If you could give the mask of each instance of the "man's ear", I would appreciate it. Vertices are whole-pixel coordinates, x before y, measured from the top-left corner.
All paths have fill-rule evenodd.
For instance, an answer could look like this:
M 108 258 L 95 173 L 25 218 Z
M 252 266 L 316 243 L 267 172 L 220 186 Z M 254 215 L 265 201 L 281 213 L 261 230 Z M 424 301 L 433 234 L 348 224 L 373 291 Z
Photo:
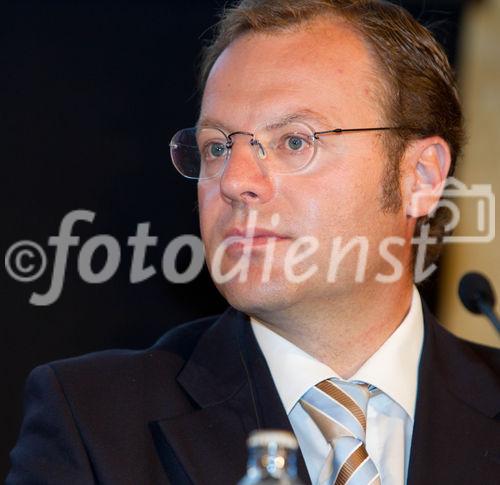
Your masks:
M 405 154 L 406 162 L 405 184 L 407 191 L 405 199 L 406 213 L 409 217 L 418 218 L 429 214 L 435 209 L 444 189 L 451 162 L 451 154 L 449 146 L 442 138 L 437 136 L 418 140 L 410 144 Z

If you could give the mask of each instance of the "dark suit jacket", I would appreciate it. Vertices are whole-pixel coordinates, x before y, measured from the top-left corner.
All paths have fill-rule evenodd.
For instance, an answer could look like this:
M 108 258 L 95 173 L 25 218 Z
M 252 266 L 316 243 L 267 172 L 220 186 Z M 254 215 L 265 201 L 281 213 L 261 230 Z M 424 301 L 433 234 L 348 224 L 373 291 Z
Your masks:
M 218 319 L 208 318 L 181 326 L 168 333 L 147 351 L 107 351 L 41 366 L 33 371 L 27 382 L 24 420 L 18 442 L 11 454 L 12 468 L 6 484 L 86 485 L 90 484 L 137 485 L 161 484 L 233 485 L 244 475 L 247 455 L 245 441 L 250 431 L 256 428 L 292 429 L 246 315 L 230 309 Z M 425 336 L 420 366 L 416 409 L 408 484 L 484 485 L 500 483 L 500 360 L 498 351 L 459 340 L 441 327 L 425 309 Z M 303 459 L 299 453 L 299 473 L 304 483 L 310 483 Z

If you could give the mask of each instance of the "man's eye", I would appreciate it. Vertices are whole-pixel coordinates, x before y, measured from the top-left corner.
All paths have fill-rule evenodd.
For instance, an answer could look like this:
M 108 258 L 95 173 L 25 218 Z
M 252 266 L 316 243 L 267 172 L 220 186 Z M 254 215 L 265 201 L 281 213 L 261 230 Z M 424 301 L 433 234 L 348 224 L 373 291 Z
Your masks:
M 217 144 L 212 144 L 210 150 L 211 154 L 215 157 L 223 156 L 226 150 L 226 149 L 225 145 L 219 143 Z
M 307 135 L 297 134 L 288 134 L 282 137 L 281 147 L 287 151 L 292 152 L 301 152 L 308 149 L 311 145 L 311 140 Z
M 208 144 L 205 149 L 205 152 L 209 158 L 217 158 L 224 157 L 226 153 L 227 149 L 226 144 L 218 142 L 215 142 Z

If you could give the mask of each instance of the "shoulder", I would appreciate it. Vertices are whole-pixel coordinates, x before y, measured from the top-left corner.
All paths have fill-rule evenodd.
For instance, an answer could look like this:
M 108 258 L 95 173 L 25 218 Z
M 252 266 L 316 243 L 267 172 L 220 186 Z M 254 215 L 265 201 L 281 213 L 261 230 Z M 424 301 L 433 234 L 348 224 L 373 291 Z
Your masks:
M 467 347 L 472 354 L 476 356 L 476 358 L 482 361 L 486 365 L 495 373 L 500 377 L 500 349 L 468 341 L 454 337 L 461 341 L 463 345 Z
M 97 371 L 104 372 L 119 369 L 123 371 L 135 367 L 139 362 L 159 359 L 172 362 L 178 362 L 188 359 L 202 334 L 217 320 L 217 316 L 204 318 L 179 325 L 168 331 L 154 344 L 149 348 L 140 350 L 120 349 L 114 349 L 90 353 L 79 356 L 54 361 L 47 364 L 58 374 L 63 374 L 75 371 L 93 373 Z
M 500 349 L 480 344 L 458 337 L 445 328 L 443 325 L 433 318 L 433 331 L 436 338 L 440 341 L 441 352 L 452 351 L 462 353 L 466 355 L 473 360 L 477 362 L 482 362 L 493 370 L 500 374 Z
M 104 470 L 103 476 L 114 477 L 113 483 L 140 483 L 143 476 L 151 476 L 156 462 L 149 457 L 155 456 L 151 439 L 151 425 L 159 420 L 192 411 L 192 403 L 176 378 L 205 332 L 215 323 L 216 318 L 212 317 L 181 325 L 169 331 L 153 346 L 144 350 L 110 350 L 52 362 L 39 366 L 31 372 L 25 387 L 24 417 L 18 442 L 11 454 L 12 468 L 8 483 L 46 483 L 56 476 L 66 477 L 65 483 L 94 483 L 96 469 Z M 119 463 L 119 468 L 113 468 L 110 464 Z M 127 463 L 133 463 L 133 468 L 127 467 Z
M 167 332 L 150 348 L 142 350 L 113 349 L 55 361 L 39 366 L 32 371 L 28 380 L 28 387 L 35 388 L 51 387 L 60 391 L 68 402 L 79 402 L 92 403 L 100 407 L 114 408 L 120 405 L 119 400 L 126 402 L 148 401 L 155 402 L 160 397 L 166 395 L 173 397 L 179 393 L 176 377 L 192 353 L 201 337 L 216 321 L 218 317 L 208 317 L 180 325 Z
M 476 377 L 480 375 L 487 376 L 499 387 L 500 375 L 500 349 L 483 345 L 466 340 L 455 335 L 448 330 L 432 315 L 427 308 L 424 312 L 427 325 L 426 339 L 433 342 L 433 356 L 443 367 L 457 375 L 464 371 L 469 371 L 473 370 Z M 427 344 L 427 348 L 431 347 Z

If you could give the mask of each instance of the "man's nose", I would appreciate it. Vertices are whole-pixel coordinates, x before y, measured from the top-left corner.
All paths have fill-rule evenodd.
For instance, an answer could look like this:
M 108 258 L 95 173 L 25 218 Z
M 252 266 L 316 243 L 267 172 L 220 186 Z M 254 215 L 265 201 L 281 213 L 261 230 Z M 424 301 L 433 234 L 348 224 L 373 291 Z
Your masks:
M 274 192 L 273 178 L 269 173 L 265 164 L 265 160 L 258 156 L 258 151 L 262 149 L 258 143 L 250 143 L 254 140 L 242 135 L 239 140 L 233 139 L 230 155 L 223 172 L 221 176 L 220 185 L 220 189 L 223 197 L 232 203 L 237 202 L 241 202 L 245 204 L 260 204 L 268 202 L 273 196 Z

